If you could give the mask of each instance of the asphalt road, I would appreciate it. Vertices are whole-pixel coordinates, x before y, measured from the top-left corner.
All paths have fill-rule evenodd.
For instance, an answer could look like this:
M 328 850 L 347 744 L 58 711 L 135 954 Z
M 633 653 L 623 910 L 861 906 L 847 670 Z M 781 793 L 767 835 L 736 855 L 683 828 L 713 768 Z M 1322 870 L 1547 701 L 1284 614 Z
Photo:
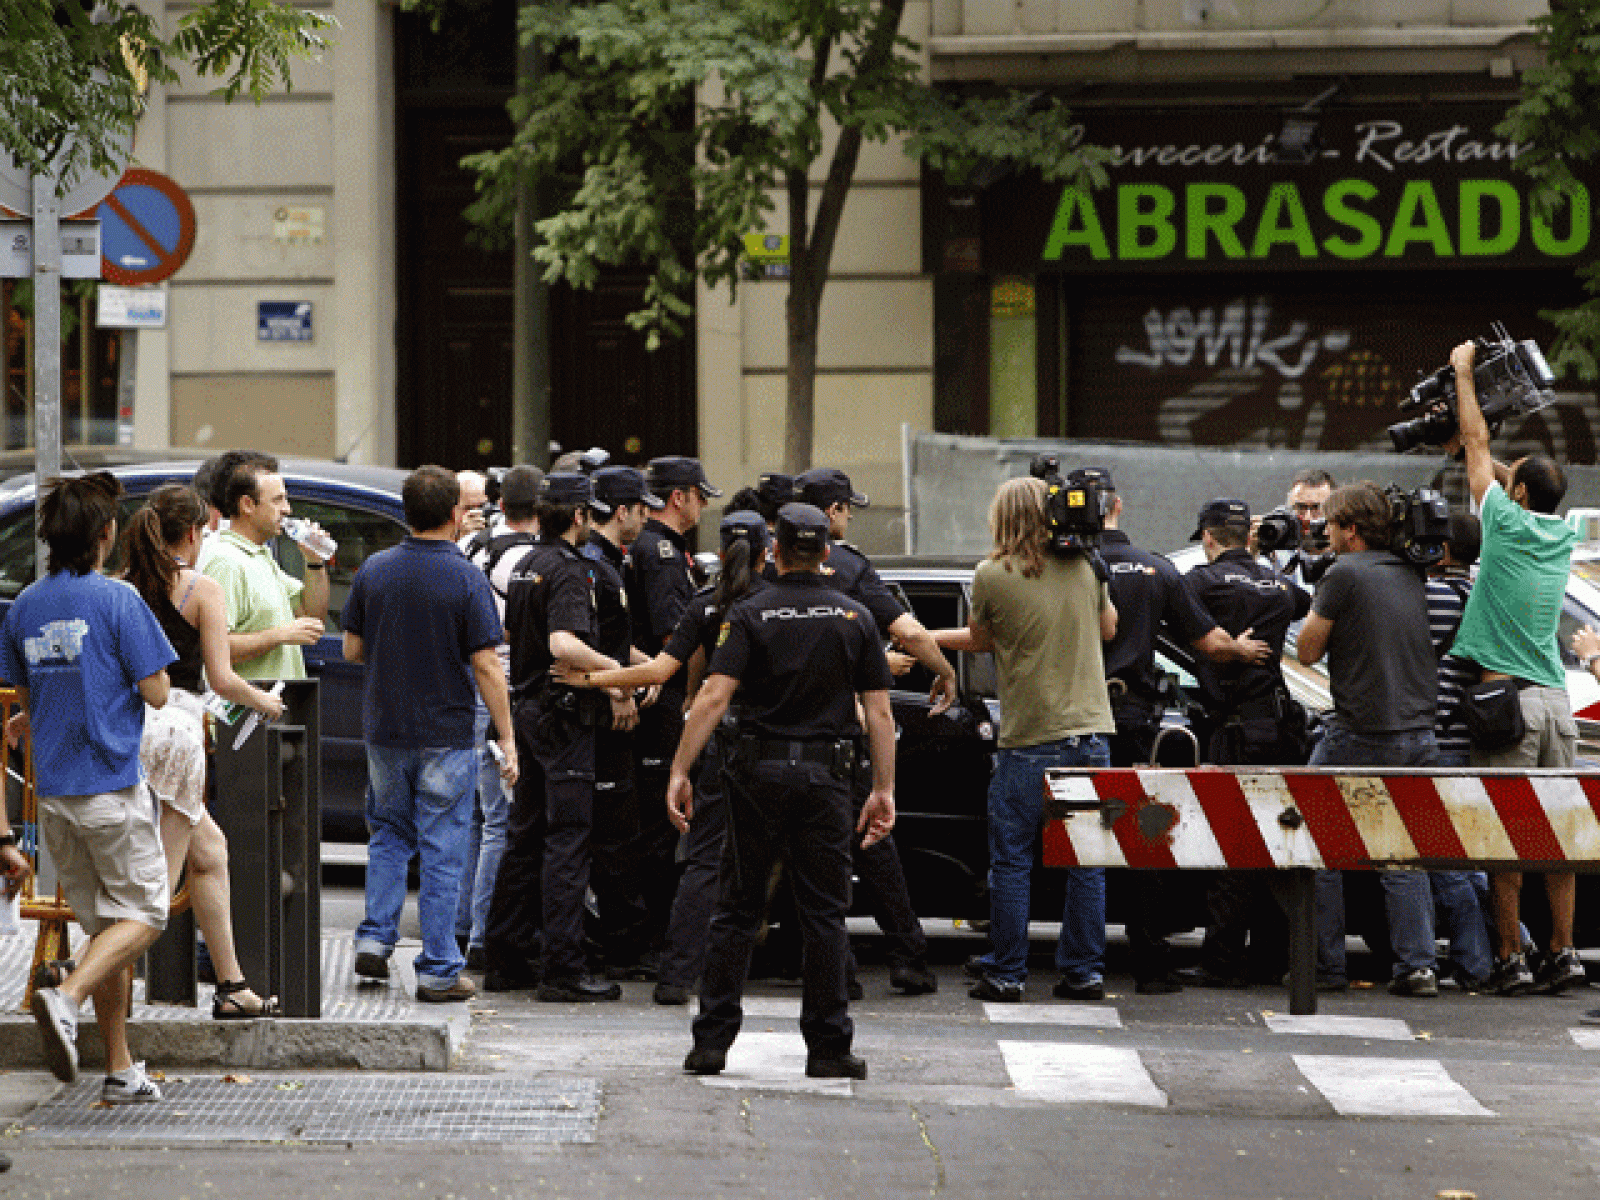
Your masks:
M 798 988 L 765 982 L 753 985 L 745 1028 L 723 1077 L 704 1081 L 681 1074 L 689 1014 L 652 1005 L 648 983 L 627 983 L 621 1004 L 588 1007 L 538 1004 L 525 994 L 480 996 L 457 1081 L 594 1081 L 601 1097 L 590 1144 L 285 1145 L 49 1143 L 24 1133 L 4 1143 L 18 1165 L 0 1180 L 0 1197 L 135 1194 L 187 1197 L 813 1196 L 1356 1197 L 1434 1197 L 1450 1188 L 1488 1197 L 1595 1196 L 1600 1186 L 1600 1040 L 1577 1017 L 1600 1002 L 1600 991 L 1561 998 L 1399 1000 L 1373 988 L 1325 998 L 1311 1024 L 1285 1023 L 1281 990 L 1191 991 L 1168 997 L 1137 997 L 1122 975 L 1099 1006 L 1054 1002 L 1044 943 L 1025 1006 L 985 1006 L 967 997 L 958 962 L 973 942 L 949 937 L 939 943 L 941 992 L 912 1000 L 890 994 L 882 966 L 865 967 L 866 1000 L 852 1007 L 871 1078 L 857 1083 L 806 1080 L 796 1022 Z M 329 916 L 359 913 L 358 894 L 335 886 L 325 895 Z

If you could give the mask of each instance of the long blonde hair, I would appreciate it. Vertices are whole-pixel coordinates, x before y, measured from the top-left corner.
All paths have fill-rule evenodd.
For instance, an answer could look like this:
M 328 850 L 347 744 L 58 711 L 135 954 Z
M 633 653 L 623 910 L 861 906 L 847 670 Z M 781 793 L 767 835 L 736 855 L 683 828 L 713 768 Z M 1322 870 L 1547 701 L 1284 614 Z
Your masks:
M 1047 487 L 1043 481 L 1030 475 L 1005 480 L 999 487 L 989 509 L 988 519 L 994 546 L 989 558 L 1003 561 L 1007 570 L 1012 570 L 1011 559 L 1019 560 L 1024 578 L 1037 578 L 1042 574 L 1049 538 L 1046 511 Z

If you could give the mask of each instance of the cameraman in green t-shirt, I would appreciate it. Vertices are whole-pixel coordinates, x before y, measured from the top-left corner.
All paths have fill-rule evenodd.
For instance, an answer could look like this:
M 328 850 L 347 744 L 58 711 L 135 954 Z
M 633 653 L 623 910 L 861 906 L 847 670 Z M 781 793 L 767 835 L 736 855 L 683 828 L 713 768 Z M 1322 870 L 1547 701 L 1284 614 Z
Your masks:
M 1472 752 L 1473 766 L 1496 768 L 1573 767 L 1577 737 L 1557 637 L 1576 532 L 1554 513 L 1566 492 L 1566 478 L 1560 466 L 1545 455 L 1530 455 L 1507 467 L 1492 460 L 1490 432 L 1478 402 L 1474 380 L 1475 344 L 1468 340 L 1451 351 L 1458 402 L 1459 435 L 1445 449 L 1464 448 L 1470 492 L 1480 508 L 1482 540 L 1478 575 L 1450 653 L 1480 666 L 1484 680 L 1510 678 L 1518 689 L 1526 731 L 1519 743 L 1495 753 Z M 1498 955 L 1489 986 L 1501 994 L 1559 993 L 1587 978 L 1573 947 L 1575 876 L 1570 872 L 1545 874 L 1545 885 L 1553 921 L 1549 952 L 1535 978 L 1522 953 L 1519 919 L 1521 872 L 1503 872 L 1490 875 Z

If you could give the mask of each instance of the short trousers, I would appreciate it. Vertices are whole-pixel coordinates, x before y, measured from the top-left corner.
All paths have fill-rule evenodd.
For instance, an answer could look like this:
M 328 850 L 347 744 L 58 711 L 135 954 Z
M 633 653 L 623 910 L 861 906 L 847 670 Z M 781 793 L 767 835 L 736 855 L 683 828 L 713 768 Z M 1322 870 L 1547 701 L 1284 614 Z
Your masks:
M 192 828 L 205 817 L 206 764 L 203 712 L 198 698 L 183 689 L 172 688 L 167 705 L 159 709 L 146 707 L 144 729 L 140 747 L 140 760 L 149 785 L 161 802 L 184 816 Z
M 59 877 L 62 892 L 80 925 L 92 936 L 120 920 L 133 920 L 160 930 L 167 923 L 170 895 L 165 856 L 156 821 L 154 797 L 147 784 L 140 783 L 118 791 L 85 796 L 38 797 L 40 832 Z

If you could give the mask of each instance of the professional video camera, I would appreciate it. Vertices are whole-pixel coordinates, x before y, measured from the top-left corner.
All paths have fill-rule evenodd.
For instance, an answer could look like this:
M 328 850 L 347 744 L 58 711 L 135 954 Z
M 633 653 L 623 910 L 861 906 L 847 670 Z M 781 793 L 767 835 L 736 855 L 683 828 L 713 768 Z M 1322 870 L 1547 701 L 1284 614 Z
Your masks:
M 1030 474 L 1047 484 L 1046 512 L 1052 551 L 1061 557 L 1084 554 L 1102 582 L 1109 577 L 1099 553 L 1100 540 L 1111 503 L 1111 497 L 1101 472 L 1094 468 L 1079 468 L 1063 479 L 1057 456 L 1040 454 L 1030 462 Z
M 1533 340 L 1513 341 L 1502 323 L 1495 322 L 1492 339 L 1477 339 L 1478 352 L 1474 368 L 1474 379 L 1479 406 L 1493 434 L 1508 417 L 1535 412 L 1553 402 L 1555 377 L 1538 346 Z M 1400 404 L 1400 411 L 1421 414 L 1387 427 L 1397 452 L 1405 453 L 1419 446 L 1442 446 L 1459 431 L 1454 367 L 1447 365 L 1421 380 Z
M 485 488 L 486 502 L 480 507 L 486 522 L 493 523 L 495 517 L 501 513 L 501 500 L 504 478 L 509 468 L 501 466 L 493 466 L 486 469 L 485 474 L 486 479 Z
M 595 446 L 579 454 L 578 465 L 583 474 L 592 474 L 609 463 L 611 457 L 608 451 L 601 447 Z
M 1441 560 L 1450 536 L 1450 515 L 1448 503 L 1443 495 L 1434 489 L 1421 486 L 1407 493 L 1392 483 L 1385 491 L 1390 505 L 1392 530 L 1391 551 L 1412 564 L 1423 567 L 1433 566 Z
M 1256 542 L 1259 552 L 1264 554 L 1297 549 L 1301 541 L 1301 528 L 1298 516 L 1286 506 L 1280 506 L 1262 516 L 1256 530 Z

